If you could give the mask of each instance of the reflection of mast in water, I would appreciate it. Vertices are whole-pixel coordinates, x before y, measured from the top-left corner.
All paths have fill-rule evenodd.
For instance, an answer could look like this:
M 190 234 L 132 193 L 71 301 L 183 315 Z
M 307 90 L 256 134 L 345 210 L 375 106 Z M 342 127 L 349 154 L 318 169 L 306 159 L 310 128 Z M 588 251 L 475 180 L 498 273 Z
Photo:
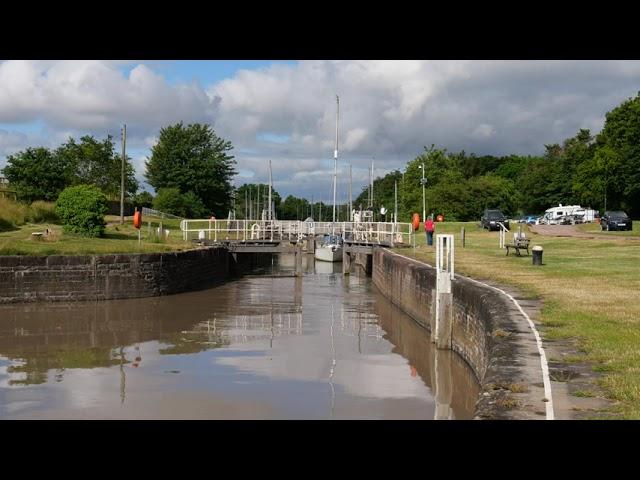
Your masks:
M 274 279 L 272 276 L 270 284 L 271 288 L 270 303 L 270 315 L 271 331 L 270 346 L 271 350 L 273 348 L 274 330 L 273 306 L 273 283 Z
M 122 346 L 120 348 L 120 366 L 121 378 L 120 387 L 121 405 L 123 405 L 125 400 L 126 375 L 123 366 L 124 368 L 124 350 Z
M 336 364 L 335 352 L 334 339 L 334 335 L 333 331 L 335 318 L 334 317 L 334 306 L 332 303 L 331 318 L 331 325 L 330 329 L 331 339 L 332 361 L 332 365 L 330 370 L 329 381 L 330 386 L 331 390 L 331 404 L 330 417 L 333 418 L 335 401 L 335 391 L 332 379 L 333 377 Z

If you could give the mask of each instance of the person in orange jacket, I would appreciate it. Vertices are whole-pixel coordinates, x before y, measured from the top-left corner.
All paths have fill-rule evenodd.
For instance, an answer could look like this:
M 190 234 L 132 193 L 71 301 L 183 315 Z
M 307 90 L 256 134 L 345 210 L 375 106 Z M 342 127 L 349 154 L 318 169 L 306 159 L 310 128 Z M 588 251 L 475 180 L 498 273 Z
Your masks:
M 429 216 L 426 221 L 424 225 L 425 231 L 426 233 L 427 243 L 428 247 L 433 245 L 433 236 L 435 229 L 435 224 L 433 221 L 432 216 Z

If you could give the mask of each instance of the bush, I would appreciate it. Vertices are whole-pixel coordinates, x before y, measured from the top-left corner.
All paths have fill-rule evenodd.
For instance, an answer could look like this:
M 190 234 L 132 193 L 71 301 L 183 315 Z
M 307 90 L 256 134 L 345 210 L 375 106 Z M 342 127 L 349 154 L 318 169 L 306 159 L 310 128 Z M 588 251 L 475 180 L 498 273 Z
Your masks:
M 192 192 L 188 192 L 185 194 L 183 194 L 183 199 L 185 210 L 185 217 L 192 218 L 203 218 L 207 216 L 207 209 L 202 200 L 196 195 Z
M 28 217 L 28 221 L 32 223 L 57 223 L 59 219 L 55 211 L 55 203 L 52 202 L 36 201 L 30 205 L 29 210 Z
M 142 191 L 134 197 L 134 202 L 135 206 L 140 207 L 145 207 L 150 208 L 152 207 L 154 198 L 150 193 L 146 191 Z
M 203 218 L 207 216 L 207 210 L 203 202 L 197 195 L 192 192 L 188 192 L 183 195 L 178 188 L 164 188 L 159 190 L 153 202 L 153 208 L 162 212 L 172 214 L 178 216 L 190 218 Z
M 163 188 L 158 191 L 153 203 L 153 208 L 162 212 L 174 215 L 185 217 L 185 212 L 184 199 L 178 188 Z
M 104 216 L 108 210 L 108 202 L 106 196 L 96 187 L 92 185 L 80 185 L 66 188 L 59 196 L 54 210 L 61 220 L 66 231 L 93 237 L 97 237 L 102 235 L 106 224 L 104 220 Z
M 8 230 L 14 227 L 20 226 L 26 223 L 29 212 L 29 208 L 27 205 L 5 198 L 0 198 L 0 229 Z

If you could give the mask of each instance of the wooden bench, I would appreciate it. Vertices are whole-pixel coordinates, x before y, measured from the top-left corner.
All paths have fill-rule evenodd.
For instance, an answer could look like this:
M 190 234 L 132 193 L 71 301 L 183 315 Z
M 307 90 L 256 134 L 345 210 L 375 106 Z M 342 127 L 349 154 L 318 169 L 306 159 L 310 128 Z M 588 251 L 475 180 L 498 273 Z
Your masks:
M 510 249 L 514 249 L 517 256 L 521 256 L 520 250 L 526 250 L 528 257 L 529 253 L 529 247 L 530 239 L 526 238 L 514 238 L 514 242 L 511 244 L 506 244 L 505 246 L 507 251 L 506 253 L 507 257 Z

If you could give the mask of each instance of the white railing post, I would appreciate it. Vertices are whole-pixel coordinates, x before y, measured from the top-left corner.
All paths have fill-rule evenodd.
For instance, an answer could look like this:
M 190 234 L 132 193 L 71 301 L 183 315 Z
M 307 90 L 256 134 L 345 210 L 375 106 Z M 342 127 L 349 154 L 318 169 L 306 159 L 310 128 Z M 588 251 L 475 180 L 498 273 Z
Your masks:
M 451 349 L 452 315 L 452 290 L 451 283 L 454 278 L 454 236 L 450 234 L 436 234 L 436 287 L 433 293 L 434 308 L 433 309 L 431 327 L 431 340 L 436 343 L 436 348 L 441 349 Z

